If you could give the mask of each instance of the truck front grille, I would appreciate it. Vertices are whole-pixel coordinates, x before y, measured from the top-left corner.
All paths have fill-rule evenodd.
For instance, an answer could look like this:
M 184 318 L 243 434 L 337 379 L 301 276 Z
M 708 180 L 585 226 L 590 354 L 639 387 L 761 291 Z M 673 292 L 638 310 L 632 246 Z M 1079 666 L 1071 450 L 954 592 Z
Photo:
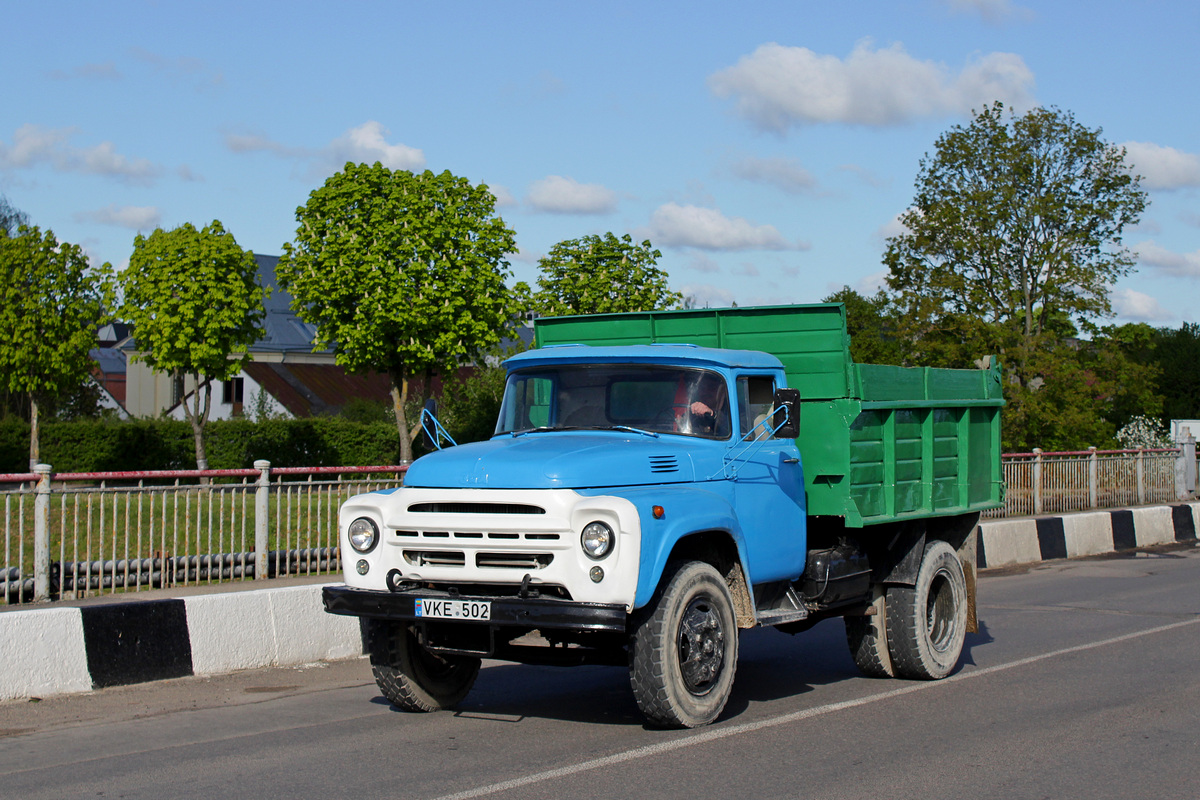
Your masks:
M 553 560 L 553 554 L 511 553 L 482 552 L 475 555 L 476 566 L 482 568 L 528 570 L 537 570 L 547 568 Z
M 491 569 L 507 569 L 527 571 L 546 569 L 553 561 L 555 555 L 547 553 L 506 552 L 479 552 L 474 554 L 475 567 Z M 464 567 L 466 563 L 466 554 L 462 551 L 445 551 L 406 549 L 401 552 L 407 564 L 417 567 Z
M 465 554 L 461 551 L 439 551 L 409 550 L 405 549 L 403 553 L 404 560 L 411 565 L 421 567 L 427 566 L 436 567 L 460 567 L 465 566 Z

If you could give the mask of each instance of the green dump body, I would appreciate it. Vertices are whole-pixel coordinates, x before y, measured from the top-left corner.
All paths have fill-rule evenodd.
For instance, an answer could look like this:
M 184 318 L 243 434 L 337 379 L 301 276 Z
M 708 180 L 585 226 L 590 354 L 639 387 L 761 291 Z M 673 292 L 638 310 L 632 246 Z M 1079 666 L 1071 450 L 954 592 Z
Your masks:
M 854 528 L 908 519 L 963 514 L 996 507 L 1003 503 L 1000 424 L 1003 402 L 999 363 L 977 371 L 857 364 L 851 358 L 843 304 L 803 305 L 607 314 L 538 319 L 535 323 L 536 346 L 576 343 L 601 346 L 671 343 L 768 352 L 782 361 L 789 386 L 801 391 L 799 447 L 803 463 L 809 516 L 839 517 Z

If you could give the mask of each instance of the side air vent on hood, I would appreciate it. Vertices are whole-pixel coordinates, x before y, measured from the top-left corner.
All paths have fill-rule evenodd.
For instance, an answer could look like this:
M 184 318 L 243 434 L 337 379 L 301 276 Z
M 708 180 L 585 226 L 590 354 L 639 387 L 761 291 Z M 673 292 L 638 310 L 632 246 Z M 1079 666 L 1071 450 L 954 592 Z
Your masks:
M 649 457 L 651 473 L 668 473 L 677 472 L 679 468 L 678 460 L 675 455 L 652 455 Z

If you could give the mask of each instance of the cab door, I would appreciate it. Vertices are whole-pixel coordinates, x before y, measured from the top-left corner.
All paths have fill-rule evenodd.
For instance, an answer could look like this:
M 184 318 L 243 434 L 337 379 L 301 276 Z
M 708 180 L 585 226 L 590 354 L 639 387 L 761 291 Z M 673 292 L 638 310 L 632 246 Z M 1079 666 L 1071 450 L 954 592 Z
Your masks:
M 744 373 L 736 376 L 736 441 L 750 434 L 750 438 L 734 446 L 733 481 L 737 513 L 744 534 L 752 583 L 797 578 L 802 573 L 806 556 L 806 507 L 802 466 L 795 440 L 769 438 L 769 427 L 759 424 L 771 414 L 776 381 L 775 374 Z

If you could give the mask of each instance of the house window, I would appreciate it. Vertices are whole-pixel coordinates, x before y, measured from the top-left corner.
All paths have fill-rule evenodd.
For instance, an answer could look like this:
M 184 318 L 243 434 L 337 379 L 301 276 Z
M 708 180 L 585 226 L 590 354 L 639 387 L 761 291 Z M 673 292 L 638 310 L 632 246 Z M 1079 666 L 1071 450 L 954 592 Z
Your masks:
M 184 400 L 184 378 L 182 374 L 176 373 L 172 378 L 171 389 L 172 387 L 171 400 L 172 407 L 178 405 Z
M 241 377 L 236 377 L 222 382 L 222 403 L 227 404 L 233 404 L 239 406 L 244 402 L 244 379 Z

